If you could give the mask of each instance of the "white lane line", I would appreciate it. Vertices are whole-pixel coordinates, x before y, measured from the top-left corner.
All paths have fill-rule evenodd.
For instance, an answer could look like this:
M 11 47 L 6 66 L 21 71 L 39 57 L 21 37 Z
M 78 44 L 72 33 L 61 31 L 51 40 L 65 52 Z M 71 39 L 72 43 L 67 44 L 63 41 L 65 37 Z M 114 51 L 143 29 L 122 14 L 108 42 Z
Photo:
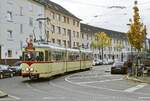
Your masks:
M 8 97 L 10 97 L 16 100 L 20 100 L 22 98 L 16 97 L 18 96 L 8 95 Z M 3 93 L 3 91 L 0 91 L 0 93 Z M 2 99 L 3 100 L 9 100 L 7 99 Z M 11 98 L 11 100 L 12 100 L 12 99 Z M 1 100 L 1 99 L 0 99 L 0 100 Z
M 74 82 L 73 82 L 70 80 L 68 79 L 72 79 L 70 77 L 72 76 L 67 76 L 65 79 L 65 81 L 71 84 L 76 85 L 83 86 L 84 87 L 88 87 L 98 89 L 102 90 L 101 89 L 112 91 L 121 92 L 125 92 L 122 90 L 113 89 L 102 87 L 93 86 L 86 84 L 88 85 L 84 84 L 78 84 Z M 135 94 L 143 94 L 141 95 L 149 96 L 149 94 L 145 93 L 135 92 L 137 93 L 133 92 Z M 121 78 L 120 77 L 120 79 L 121 79 Z M 122 77 L 122 79 L 123 79 L 123 78 Z
M 140 100 L 150 100 L 150 97 L 139 97 Z
M 72 75 L 67 79 L 82 79 L 91 78 L 104 77 L 109 77 L 113 75 L 98 75 L 88 76 L 82 75 L 80 76 L 76 75 L 78 76 L 74 75 Z M 115 76 L 113 77 L 117 77 L 119 76 Z
M 73 82 L 69 80 L 68 81 L 69 76 L 65 78 L 65 81 L 70 83 L 74 85 L 77 85 L 87 87 L 98 89 L 100 89 L 101 91 L 101 89 L 113 91 L 122 92 L 121 90 L 117 90 L 108 88 L 102 87 L 93 86 L 84 84 L 79 84 L 75 82 Z M 118 79 L 121 80 L 123 78 Z M 116 79 L 116 81 L 117 81 L 117 80 Z M 107 82 L 108 82 L 108 81 L 107 80 Z
M 20 100 L 21 98 L 11 95 L 7 95 L 10 97 L 17 100 Z
M 5 98 L 1 98 L 0 101 L 14 101 L 16 99 Z
M 84 82 L 78 82 L 75 84 L 83 84 L 96 83 L 101 83 L 114 81 L 124 80 L 121 78 L 117 79 L 107 80 L 96 81 Z
M 55 100 L 58 99 L 56 100 L 61 99 L 65 99 L 65 97 L 43 97 L 44 100 Z
M 48 93 L 41 90 L 33 88 L 30 84 L 26 83 L 26 86 L 31 89 L 37 92 L 42 93 L 43 93 L 47 94 Z
M 140 84 L 136 86 L 129 88 L 123 91 L 126 92 L 130 92 L 130 93 L 142 88 L 148 85 L 145 83 L 141 83 L 143 84 Z

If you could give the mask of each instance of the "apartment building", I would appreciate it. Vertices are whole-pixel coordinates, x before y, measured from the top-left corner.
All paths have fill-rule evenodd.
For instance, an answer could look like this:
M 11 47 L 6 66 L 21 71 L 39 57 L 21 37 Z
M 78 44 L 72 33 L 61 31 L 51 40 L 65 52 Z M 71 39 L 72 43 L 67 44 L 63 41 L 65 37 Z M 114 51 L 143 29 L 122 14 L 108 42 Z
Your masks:
M 26 38 L 30 36 L 37 40 L 44 39 L 45 37 L 43 33 L 44 33 L 45 26 L 43 26 L 44 22 L 43 21 L 39 22 L 36 19 L 44 17 L 44 7 L 42 4 L 35 2 L 32 0 L 0 0 L 0 63 L 9 63 L 19 59 L 22 54 L 22 48 L 25 43 L 26 45 Z
M 61 6 L 51 1 L 47 0 L 41 0 L 41 4 L 42 2 L 45 6 L 45 33 L 47 37 L 47 41 L 53 43 L 59 44 L 65 47 L 73 48 L 75 47 L 79 47 L 80 43 L 80 22 L 81 20 L 72 14 L 64 8 Z M 37 1 L 39 0 L 35 0 Z M 41 20 L 43 20 L 42 18 Z
M 96 39 L 95 38 L 95 34 L 98 32 L 104 32 L 108 34 L 108 35 L 112 40 L 112 45 L 104 48 L 104 52 L 103 55 L 104 59 L 116 59 L 120 58 L 121 59 L 123 55 L 124 52 L 128 52 L 131 51 L 131 46 L 129 45 L 127 37 L 125 33 L 109 30 L 93 26 L 81 23 L 81 43 L 83 48 L 88 48 L 93 50 L 95 52 L 93 53 L 95 58 L 103 57 L 101 56 L 101 54 L 102 56 L 101 51 L 99 55 L 99 51 L 98 49 L 94 49 L 91 47 L 90 47 L 92 40 Z

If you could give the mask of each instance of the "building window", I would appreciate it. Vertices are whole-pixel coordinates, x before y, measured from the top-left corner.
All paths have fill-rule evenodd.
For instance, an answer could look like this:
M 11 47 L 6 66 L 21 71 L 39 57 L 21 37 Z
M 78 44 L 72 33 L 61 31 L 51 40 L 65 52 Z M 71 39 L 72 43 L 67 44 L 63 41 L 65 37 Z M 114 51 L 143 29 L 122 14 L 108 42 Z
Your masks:
M 20 48 L 22 51 L 23 47 L 23 43 L 24 42 L 20 41 Z
M 8 57 L 12 57 L 12 50 L 8 50 Z
M 8 38 L 13 38 L 12 31 L 13 30 L 9 30 L 7 31 L 8 33 Z
M 63 40 L 64 47 L 66 47 L 66 40 Z
M 79 42 L 76 43 L 77 47 L 79 47 Z
M 55 33 L 55 27 L 56 26 L 52 25 L 52 33 Z
M 73 37 L 75 37 L 75 31 L 73 31 Z
M 20 33 L 23 33 L 23 24 L 20 24 Z
M 8 21 L 12 21 L 13 19 L 12 12 L 11 11 L 7 11 L 7 19 Z
M 58 25 L 56 28 L 56 33 L 61 34 L 61 29 Z
M 62 15 L 58 14 L 57 13 L 56 18 L 58 21 L 61 21 L 61 16 Z
M 84 34 L 82 32 L 82 39 L 84 39 Z
M 79 22 L 77 20 L 77 27 L 79 27 Z
M 62 31 L 63 35 L 66 35 L 66 28 L 63 28 L 63 33 Z
M 52 14 L 52 18 L 55 19 L 55 13 L 54 12 L 50 13 Z
M 47 31 L 46 36 L 46 41 L 50 41 L 48 40 L 49 38 L 49 31 Z
M 32 26 L 33 26 L 33 18 L 31 16 L 29 19 L 29 25 Z
M 62 18 L 62 22 L 66 23 L 66 17 L 64 15 Z
M 20 16 L 23 16 L 23 7 L 20 7 Z
M 33 5 L 29 5 L 31 6 L 27 6 L 29 7 L 29 11 L 32 12 L 33 10 Z
M 55 43 L 55 39 L 52 39 L 52 43 Z
M 68 47 L 71 48 L 71 43 L 72 42 L 68 41 Z
M 75 46 L 75 41 L 73 44 L 74 48 Z
M 70 21 L 69 18 L 70 17 L 67 17 L 67 21 L 68 25 Z
M 61 34 L 61 29 L 62 28 L 58 27 L 58 33 Z
M 87 33 L 87 35 L 87 41 L 89 38 Z
M 79 32 L 77 32 L 77 38 L 79 38 Z
M 58 38 L 57 42 L 60 46 L 61 44 L 61 40 L 59 39 Z
M 74 19 L 73 21 L 73 25 L 75 25 L 76 21 Z

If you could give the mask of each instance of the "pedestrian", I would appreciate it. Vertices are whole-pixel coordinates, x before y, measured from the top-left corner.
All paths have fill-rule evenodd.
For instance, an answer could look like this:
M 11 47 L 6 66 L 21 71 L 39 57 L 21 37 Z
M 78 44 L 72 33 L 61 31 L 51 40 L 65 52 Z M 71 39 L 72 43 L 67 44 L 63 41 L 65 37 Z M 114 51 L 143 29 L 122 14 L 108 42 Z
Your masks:
M 132 63 L 131 59 L 128 59 L 127 63 L 128 73 L 129 77 L 132 73 Z

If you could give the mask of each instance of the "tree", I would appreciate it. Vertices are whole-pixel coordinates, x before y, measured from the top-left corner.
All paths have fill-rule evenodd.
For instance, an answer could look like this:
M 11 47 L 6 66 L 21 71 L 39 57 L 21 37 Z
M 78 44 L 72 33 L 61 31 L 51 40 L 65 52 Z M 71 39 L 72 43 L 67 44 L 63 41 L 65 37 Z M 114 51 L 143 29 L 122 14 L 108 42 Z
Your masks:
M 99 32 L 95 34 L 95 40 L 92 41 L 91 46 L 91 47 L 96 48 L 98 48 L 99 50 L 99 57 L 100 55 L 100 51 L 101 49 L 101 57 L 98 58 L 101 58 L 103 61 L 103 49 L 106 47 L 111 45 L 111 38 L 104 32 Z
M 128 38 L 129 42 L 130 43 L 132 47 L 134 47 L 139 51 L 141 51 L 141 48 L 143 48 L 143 44 L 145 40 L 146 34 L 146 28 L 143 24 L 143 23 L 140 22 L 140 19 L 139 10 L 137 6 L 137 1 L 135 1 L 135 6 L 133 8 L 134 11 L 133 22 L 131 20 L 131 23 L 129 31 L 127 33 Z
M 136 69 L 136 77 L 137 75 L 137 68 L 140 68 L 137 66 L 140 66 L 140 60 L 139 53 L 143 47 L 144 41 L 145 43 L 146 35 L 146 26 L 142 25 L 144 24 L 140 22 L 139 8 L 137 6 L 137 1 L 135 1 L 135 6 L 133 7 L 134 13 L 133 17 L 133 21 L 131 21 L 131 23 L 129 31 L 127 33 L 128 38 L 129 42 L 133 48 L 134 46 L 138 51 L 137 61 L 136 64 L 137 64 Z

